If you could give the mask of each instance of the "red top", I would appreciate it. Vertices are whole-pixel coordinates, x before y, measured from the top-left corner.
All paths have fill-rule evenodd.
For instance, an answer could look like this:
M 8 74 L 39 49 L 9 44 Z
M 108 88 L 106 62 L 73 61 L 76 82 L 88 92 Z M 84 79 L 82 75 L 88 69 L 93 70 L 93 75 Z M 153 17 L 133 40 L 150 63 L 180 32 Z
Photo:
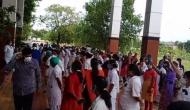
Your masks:
M 144 76 L 144 81 L 149 80 L 152 82 L 150 84 L 153 84 L 154 91 L 154 95 L 157 95 L 157 72 L 153 69 L 149 69 L 151 70 L 148 70 L 145 72 L 143 78 Z M 152 85 L 150 85 L 150 86 L 151 86 Z
M 63 96 L 63 102 L 62 100 L 61 110 L 83 110 L 83 105 L 82 103 L 80 104 L 79 105 L 78 100 L 82 99 L 82 96 L 83 86 L 80 81 L 78 75 L 77 77 L 77 73 L 73 73 L 66 79 L 65 86 Z

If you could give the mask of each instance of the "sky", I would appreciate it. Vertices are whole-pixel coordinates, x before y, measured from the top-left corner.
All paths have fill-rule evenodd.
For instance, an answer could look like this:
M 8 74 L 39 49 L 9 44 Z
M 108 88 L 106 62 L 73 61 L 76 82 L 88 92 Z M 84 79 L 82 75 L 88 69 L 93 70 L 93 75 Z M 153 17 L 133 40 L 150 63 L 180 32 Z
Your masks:
M 188 40 L 190 40 L 190 12 L 189 14 L 190 6 L 190 0 L 163 0 L 163 8 L 162 19 L 161 32 L 160 37 L 161 41 L 180 41 L 184 42 Z M 36 10 L 35 15 L 37 16 L 45 14 L 45 13 L 44 9 L 53 4 L 60 4 L 64 6 L 69 6 L 74 8 L 76 12 L 80 12 L 85 13 L 84 4 L 89 1 L 91 0 L 43 0 L 39 3 L 39 7 L 36 8 Z M 144 16 L 146 4 L 146 0 L 136 0 L 134 6 L 135 10 L 135 14 L 139 14 L 143 17 L 140 19 L 144 20 Z M 35 25 L 34 28 L 42 28 L 41 25 Z M 139 35 L 142 36 L 142 33 Z

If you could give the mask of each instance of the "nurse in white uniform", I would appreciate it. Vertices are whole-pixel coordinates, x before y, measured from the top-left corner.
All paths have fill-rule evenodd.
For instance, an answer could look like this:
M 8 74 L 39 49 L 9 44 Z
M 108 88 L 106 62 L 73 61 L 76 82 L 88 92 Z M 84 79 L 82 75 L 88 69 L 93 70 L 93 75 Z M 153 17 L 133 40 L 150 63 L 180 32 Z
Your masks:
M 119 92 L 119 78 L 117 70 L 118 65 L 117 64 L 115 60 L 110 60 L 108 66 L 109 64 L 108 78 L 107 77 L 108 81 L 108 91 L 110 92 L 111 96 L 111 101 L 112 105 L 111 110 L 116 110 L 116 101 L 117 95 Z
M 48 98 L 49 102 L 50 110 L 60 110 L 62 98 L 62 71 L 59 65 L 58 66 L 59 60 L 59 58 L 58 57 L 55 57 L 51 58 L 50 62 L 51 66 L 50 69 L 51 69 L 48 74 Z
M 107 85 L 107 82 L 105 78 L 101 77 L 97 77 L 96 80 L 97 82 L 95 86 L 96 87 L 95 89 L 97 96 L 97 97 L 94 102 L 93 102 L 90 110 L 109 110 L 111 107 L 111 97 L 109 93 L 106 89 Z
M 128 68 L 128 73 L 130 78 L 129 79 L 125 87 L 124 88 L 123 94 L 120 97 L 121 110 L 140 110 L 140 102 L 142 102 L 141 97 L 141 93 L 142 85 L 140 76 L 140 72 L 137 66 L 133 64 L 130 64 Z
M 11 60 L 13 58 L 14 52 L 14 47 L 12 46 L 12 42 L 10 41 L 9 40 L 6 46 L 5 44 L 4 51 L 5 56 L 4 56 L 6 64 L 8 64 Z

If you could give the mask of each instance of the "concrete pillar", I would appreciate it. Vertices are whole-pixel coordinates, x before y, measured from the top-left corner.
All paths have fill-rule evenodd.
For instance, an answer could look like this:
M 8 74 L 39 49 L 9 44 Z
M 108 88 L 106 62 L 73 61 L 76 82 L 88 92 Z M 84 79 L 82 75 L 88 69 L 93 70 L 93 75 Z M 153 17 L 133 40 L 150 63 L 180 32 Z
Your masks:
M 20 42 L 17 42 L 17 39 L 19 41 L 21 39 L 22 35 L 23 25 L 24 11 L 24 0 L 17 0 L 17 18 L 16 31 L 16 43 L 18 43 Z
M 121 22 L 122 6 L 123 0 L 112 0 L 112 17 L 111 21 L 112 20 L 111 22 L 110 33 L 108 47 L 109 52 L 117 53 L 119 48 L 119 43 L 120 27 Z
M 13 42 L 15 41 L 16 29 L 16 24 L 13 24 L 13 25 L 6 28 L 4 32 L 0 33 L 0 51 L 1 49 L 0 54 L 0 68 L 2 68 L 4 60 L 4 53 L 3 49 L 4 51 L 4 46 L 5 46 L 8 40 L 12 40 Z M 7 7 L 14 6 L 16 10 L 17 6 L 17 0 L 1 0 L 2 2 L 2 7 Z M 11 21 L 16 22 L 16 13 L 12 13 L 10 16 Z
M 11 26 L 7 27 L 7 30 L 6 30 L 9 34 L 10 32 L 10 39 L 14 40 L 12 41 L 15 42 L 16 30 L 16 17 L 16 13 L 12 13 L 10 16 L 11 21 L 14 22 L 15 22 L 15 24 L 14 24 Z M 16 10 L 17 8 L 17 0 L 2 0 L 2 7 L 7 7 L 14 6 Z
M 142 41 L 141 54 L 143 56 L 150 54 L 151 55 L 153 59 L 153 63 L 156 64 L 157 64 L 157 60 L 159 48 L 160 31 L 161 27 L 161 20 L 162 12 L 163 0 L 147 0 L 146 7 L 145 17 L 144 24 L 144 29 Z

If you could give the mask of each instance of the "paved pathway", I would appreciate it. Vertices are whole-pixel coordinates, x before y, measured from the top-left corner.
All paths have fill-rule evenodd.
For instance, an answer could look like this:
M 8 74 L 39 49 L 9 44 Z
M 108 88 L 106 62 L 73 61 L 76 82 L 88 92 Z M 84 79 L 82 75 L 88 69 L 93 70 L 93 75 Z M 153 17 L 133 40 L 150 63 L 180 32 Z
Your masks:
M 14 110 L 13 99 L 12 92 L 11 77 L 12 76 L 8 76 L 7 78 L 6 76 L 6 79 L 0 88 L 0 110 Z M 41 91 L 37 94 L 36 93 L 34 98 L 33 105 L 33 110 L 46 110 L 47 106 L 47 99 L 46 94 Z M 156 110 L 157 106 L 155 106 L 154 110 Z
M 13 98 L 12 93 L 11 77 L 12 76 L 10 76 L 5 79 L 7 80 L 5 80 L 0 88 L 0 110 L 14 110 Z M 44 94 L 41 90 L 38 94 L 35 94 L 33 105 L 33 110 L 44 110 L 48 107 L 46 106 L 47 104 L 45 103 L 47 100 L 45 93 Z

